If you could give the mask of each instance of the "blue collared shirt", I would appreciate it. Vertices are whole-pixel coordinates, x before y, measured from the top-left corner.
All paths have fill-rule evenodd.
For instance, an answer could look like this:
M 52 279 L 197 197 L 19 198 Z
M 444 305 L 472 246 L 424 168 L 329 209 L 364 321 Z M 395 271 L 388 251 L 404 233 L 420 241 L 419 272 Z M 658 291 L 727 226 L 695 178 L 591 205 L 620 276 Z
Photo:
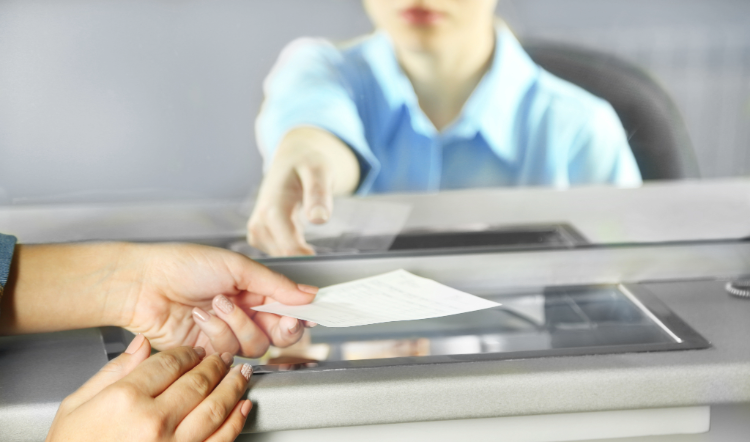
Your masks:
M 580 88 L 545 71 L 532 61 L 509 30 L 500 26 L 496 31 L 496 43 L 492 64 L 464 106 L 458 119 L 439 132 L 421 109 L 412 85 L 398 64 L 391 41 L 385 32 L 377 32 L 345 47 L 337 47 L 325 40 L 306 38 L 295 40 L 284 49 L 264 84 L 265 101 L 255 125 L 258 143 L 267 168 L 280 141 L 289 130 L 310 125 L 330 131 L 354 150 L 360 163 L 362 177 L 357 193 L 410 192 L 497 186 L 548 186 L 563 187 L 582 184 L 640 185 L 641 177 L 620 121 L 610 104 Z

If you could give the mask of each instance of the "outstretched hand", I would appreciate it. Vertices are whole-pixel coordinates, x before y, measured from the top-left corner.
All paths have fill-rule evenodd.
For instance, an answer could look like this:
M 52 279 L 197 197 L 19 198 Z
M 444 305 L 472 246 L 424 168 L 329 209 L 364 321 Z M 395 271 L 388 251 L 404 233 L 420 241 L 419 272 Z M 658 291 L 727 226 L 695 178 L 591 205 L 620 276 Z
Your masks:
M 183 345 L 204 347 L 208 353 L 225 352 L 250 357 L 261 357 L 271 344 L 281 348 L 291 345 L 300 340 L 305 325 L 296 319 L 250 310 L 251 307 L 277 301 L 290 305 L 307 304 L 313 300 L 318 289 L 296 283 L 241 255 L 221 249 L 187 244 L 139 246 L 129 263 L 126 259 L 119 267 L 123 275 L 141 274 L 137 284 L 129 292 L 124 310 L 131 314 L 123 316 L 123 327 L 136 333 L 144 333 L 157 349 L 165 349 Z
M 225 352 L 251 357 L 263 356 L 270 344 L 284 348 L 298 341 L 303 334 L 304 324 L 293 318 L 253 311 L 250 307 L 276 301 L 292 305 L 306 304 L 313 300 L 318 290 L 314 287 L 299 285 L 242 255 L 227 250 L 191 244 L 156 244 L 101 243 L 89 244 L 17 246 L 9 281 L 2 299 L 0 334 L 34 333 L 110 325 L 123 327 L 136 333 L 143 333 L 157 349 L 164 350 L 179 346 L 204 347 L 208 353 Z
M 359 181 L 359 164 L 352 150 L 336 136 L 321 129 L 310 127 L 292 129 L 280 143 L 272 163 L 263 180 L 255 207 L 248 223 L 248 242 L 253 246 L 273 256 L 314 255 L 314 250 L 304 239 L 302 219 L 317 224 L 325 223 L 332 216 L 334 195 L 349 194 L 354 191 Z

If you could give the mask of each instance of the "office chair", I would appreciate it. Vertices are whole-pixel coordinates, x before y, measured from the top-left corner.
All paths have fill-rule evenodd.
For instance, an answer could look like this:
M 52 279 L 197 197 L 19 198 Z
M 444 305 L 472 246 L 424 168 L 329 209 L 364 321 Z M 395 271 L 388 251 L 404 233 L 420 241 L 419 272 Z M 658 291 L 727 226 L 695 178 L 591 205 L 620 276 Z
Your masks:
M 634 64 L 606 53 L 561 43 L 538 41 L 523 42 L 524 48 L 534 61 L 550 73 L 571 82 L 608 101 L 616 111 L 627 133 L 631 148 L 644 180 L 666 180 L 699 178 L 699 171 L 697 162 L 687 130 L 679 112 L 667 92 L 646 73 Z

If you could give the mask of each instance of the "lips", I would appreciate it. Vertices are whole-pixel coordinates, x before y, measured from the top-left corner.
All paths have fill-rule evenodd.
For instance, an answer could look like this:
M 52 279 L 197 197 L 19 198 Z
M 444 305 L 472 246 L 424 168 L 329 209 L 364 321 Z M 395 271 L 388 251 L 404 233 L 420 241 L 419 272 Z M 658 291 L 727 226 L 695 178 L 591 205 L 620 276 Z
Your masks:
M 414 25 L 429 25 L 433 24 L 442 18 L 442 14 L 438 12 L 429 9 L 418 7 L 415 7 L 404 10 L 401 15 L 406 19 L 406 21 Z

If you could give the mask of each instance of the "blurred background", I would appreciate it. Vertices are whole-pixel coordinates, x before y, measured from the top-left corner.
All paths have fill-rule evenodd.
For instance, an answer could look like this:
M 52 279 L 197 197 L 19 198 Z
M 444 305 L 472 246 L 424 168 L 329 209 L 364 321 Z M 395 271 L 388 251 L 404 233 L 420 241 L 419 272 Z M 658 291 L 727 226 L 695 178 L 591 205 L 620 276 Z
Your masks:
M 341 41 L 369 32 L 372 28 L 358 0 L 0 0 L 0 205 L 214 199 L 237 200 L 253 195 L 261 178 L 261 161 L 256 147 L 253 126 L 262 98 L 262 82 L 283 46 L 298 36 L 319 36 Z M 750 1 L 734 0 L 501 0 L 497 11 L 520 37 L 561 41 L 610 52 L 641 65 L 671 93 L 686 121 L 704 179 L 750 175 Z

